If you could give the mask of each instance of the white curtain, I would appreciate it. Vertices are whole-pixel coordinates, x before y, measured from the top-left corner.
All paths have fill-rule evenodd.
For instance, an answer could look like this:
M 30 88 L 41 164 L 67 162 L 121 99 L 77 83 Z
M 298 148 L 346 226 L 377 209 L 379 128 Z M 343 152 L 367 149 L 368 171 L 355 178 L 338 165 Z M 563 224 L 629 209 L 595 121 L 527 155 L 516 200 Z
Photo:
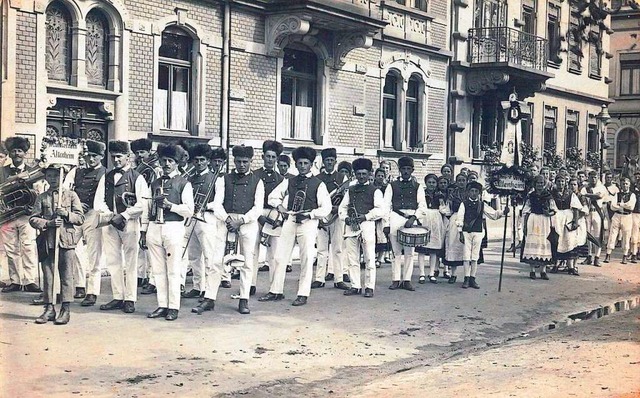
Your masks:
M 174 91 L 172 94 L 171 124 L 171 130 L 187 130 L 188 126 L 188 116 L 189 112 L 188 105 L 188 96 L 186 92 L 178 92 Z
M 306 140 L 311 140 L 312 138 L 313 108 L 309 107 L 297 106 L 295 114 L 295 136 L 294 138 Z
M 169 128 L 168 124 L 167 111 L 168 90 L 156 90 L 156 94 L 154 106 L 154 119 L 158 120 L 160 124 L 160 128 L 165 129 Z
M 285 104 L 279 104 L 278 111 L 278 129 L 281 133 L 282 137 L 293 138 L 291 128 L 291 112 L 292 108 L 291 105 Z

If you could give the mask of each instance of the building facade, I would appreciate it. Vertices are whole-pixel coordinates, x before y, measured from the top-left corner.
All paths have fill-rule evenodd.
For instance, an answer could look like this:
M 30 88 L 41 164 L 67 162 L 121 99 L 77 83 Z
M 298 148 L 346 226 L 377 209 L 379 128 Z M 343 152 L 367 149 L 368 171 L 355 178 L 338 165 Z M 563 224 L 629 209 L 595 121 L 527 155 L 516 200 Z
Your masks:
M 585 34 L 598 36 L 594 44 L 586 42 L 573 42 L 573 36 L 569 34 L 570 28 L 582 22 L 577 2 L 571 0 L 452 0 L 452 49 L 454 53 L 450 77 L 451 94 L 450 98 L 448 142 L 449 154 L 452 162 L 478 168 L 484 159 L 485 150 L 494 143 L 500 143 L 503 139 L 504 116 L 500 101 L 507 101 L 511 93 L 516 92 L 519 99 L 524 101 L 522 126 L 522 140 L 537 149 L 541 155 L 547 150 L 564 156 L 569 148 L 580 148 L 584 157 L 588 151 L 598 151 L 599 137 L 595 116 L 608 101 L 609 43 L 610 29 L 588 28 Z M 572 47 L 580 48 L 581 52 L 571 51 Z
M 611 117 L 607 127 L 607 141 L 611 146 L 607 153 L 607 162 L 613 169 L 622 169 L 626 157 L 637 159 L 640 152 L 640 16 L 640 10 L 634 9 L 630 6 L 628 1 L 622 1 L 622 6 L 619 12 L 612 15 L 611 25 L 614 32 L 611 38 L 611 48 L 610 52 L 612 56 L 609 73 L 613 81 L 609 88 L 609 97 L 616 101 L 610 105 L 609 110 Z
M 449 3 L 445 0 L 297 0 L 1 0 L 2 22 L 0 29 L 2 77 L 0 135 L 22 135 L 32 140 L 33 157 L 46 131 L 74 137 L 131 140 L 147 136 L 156 141 L 184 139 L 228 147 L 242 143 L 259 148 L 264 139 L 278 139 L 289 149 L 302 145 L 338 148 L 339 160 L 349 160 L 359 156 L 393 160 L 408 153 L 415 157 L 422 172 L 438 169 L 445 160 L 448 95 L 447 73 L 452 54 L 449 48 Z

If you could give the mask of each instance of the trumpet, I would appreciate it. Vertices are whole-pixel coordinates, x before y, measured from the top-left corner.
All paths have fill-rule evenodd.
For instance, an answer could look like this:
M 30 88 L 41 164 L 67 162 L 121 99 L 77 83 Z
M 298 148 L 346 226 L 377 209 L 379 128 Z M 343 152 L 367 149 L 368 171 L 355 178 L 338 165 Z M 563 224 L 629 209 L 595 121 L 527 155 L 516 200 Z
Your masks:
M 344 239 L 351 237 L 359 236 L 361 233 L 361 228 L 360 223 L 358 220 L 359 215 L 355 206 L 354 203 L 350 202 L 348 207 L 347 214 L 347 218 L 348 222 L 345 222 L 344 233 L 343 232 Z M 347 225 L 351 229 L 352 233 L 347 235 Z
M 153 197 L 154 203 L 152 207 L 152 217 L 156 216 L 155 219 L 156 224 L 165 224 L 164 215 L 164 209 L 162 206 L 158 206 L 155 200 L 160 197 L 165 197 L 166 195 L 164 188 L 165 182 L 171 178 L 165 175 L 164 174 L 160 179 L 160 186 L 154 191 Z
M 242 254 L 238 253 L 238 237 L 237 232 L 228 231 L 226 236 L 225 249 L 225 253 L 223 259 L 223 263 L 226 271 L 230 271 L 232 267 L 236 267 L 241 264 L 245 262 L 245 258 Z

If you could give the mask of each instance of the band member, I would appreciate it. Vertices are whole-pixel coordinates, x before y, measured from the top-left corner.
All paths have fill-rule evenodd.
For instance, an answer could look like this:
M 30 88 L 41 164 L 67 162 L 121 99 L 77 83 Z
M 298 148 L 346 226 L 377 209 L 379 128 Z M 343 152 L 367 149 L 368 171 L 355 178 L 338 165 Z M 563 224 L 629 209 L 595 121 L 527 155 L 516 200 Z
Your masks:
M 467 185 L 468 197 L 464 200 L 460 206 L 456 223 L 457 228 L 460 235 L 460 240 L 464 245 L 464 250 L 463 257 L 465 274 L 462 288 L 466 288 L 471 287 L 475 289 L 480 289 L 476 281 L 476 276 L 481 247 L 481 243 L 485 234 L 484 222 L 485 216 L 497 221 L 502 215 L 481 199 L 482 185 L 476 181 L 472 181 Z M 504 215 L 508 214 L 509 208 L 505 205 Z
M 59 168 L 51 164 L 45 171 L 45 178 L 49 185 L 48 190 L 37 196 L 29 222 L 45 236 L 38 248 L 42 262 L 45 311 L 36 319 L 34 323 L 43 324 L 53 320 L 57 325 L 67 324 L 70 319 L 70 302 L 73 301 L 74 269 L 77 260 L 75 248 L 81 236 L 80 227 L 85 220 L 81 202 L 77 194 L 59 186 Z M 59 249 L 59 260 L 57 267 L 60 279 L 62 307 L 57 318 L 54 306 L 57 292 L 54 291 L 54 252 Z M 56 240 L 56 232 L 59 228 L 59 241 Z M 59 202 L 59 189 L 62 189 L 61 201 Z
M 634 178 L 635 184 L 633 184 L 632 192 L 636 195 L 636 203 L 632 212 L 632 216 L 633 222 L 631 236 L 630 249 L 629 258 L 632 263 L 637 263 L 638 258 L 637 257 L 638 249 L 640 245 L 640 200 L 637 199 L 640 198 L 640 170 L 634 172 Z
M 227 160 L 227 155 L 223 147 L 212 148 L 212 152 L 210 166 L 211 171 L 220 170 L 219 176 L 221 177 L 225 174 L 224 171 L 224 167 Z M 231 275 L 229 271 L 225 269 L 223 273 L 221 278 L 220 287 L 225 288 L 231 288 Z
M 588 175 L 588 182 L 581 190 L 581 194 L 585 196 L 589 199 L 589 213 L 586 219 L 587 229 L 593 236 L 599 237 L 600 241 L 604 243 L 604 227 L 605 215 L 604 200 L 608 195 L 606 188 L 598 179 L 598 172 L 591 170 Z M 589 243 L 589 254 L 582 264 L 591 264 L 593 259 L 593 266 L 599 266 L 599 259 L 602 249 L 593 243 Z
M 536 279 L 535 269 L 540 268 L 540 278 L 544 280 L 549 280 L 546 270 L 546 266 L 553 263 L 553 256 L 551 243 L 548 238 L 552 230 L 552 217 L 556 214 L 557 208 L 551 193 L 547 190 L 548 182 L 543 175 L 537 175 L 534 179 L 534 190 L 528 194 L 523 210 L 523 226 L 524 243 L 521 255 L 521 261 L 530 264 L 530 279 Z
M 291 160 L 289 156 L 284 154 L 281 154 L 278 158 L 278 163 L 277 165 L 279 173 L 284 177 L 288 179 L 289 178 L 293 177 L 294 175 L 288 172 L 288 171 L 290 167 Z
M 389 227 L 388 210 L 380 219 L 376 221 L 376 250 L 377 255 L 376 262 L 376 268 L 380 268 L 383 261 L 386 262 L 385 257 L 390 250 L 390 243 L 388 237 L 388 233 L 383 232 Z M 376 169 L 373 185 L 384 194 L 385 191 L 388 184 L 386 172 L 381 168 Z
M 340 223 L 334 221 L 328 225 L 321 227 L 318 234 L 317 249 L 318 249 L 315 279 L 310 288 L 319 288 L 324 287 L 325 281 L 329 281 L 334 280 L 334 287 L 342 290 L 346 290 L 350 287 L 344 283 L 344 275 L 342 261 L 343 232 Z M 340 173 L 335 170 L 337 154 L 336 148 L 325 148 L 321 152 L 324 169 L 317 177 L 323 182 L 327 190 L 332 198 L 337 195 L 342 195 L 338 192 L 340 187 L 345 180 L 344 174 Z M 332 206 L 331 216 L 337 217 L 338 207 L 339 201 Z
M 401 288 L 411 291 L 416 290 L 411 283 L 413 269 L 413 261 L 414 247 L 404 247 L 398 242 L 397 235 L 398 230 L 404 227 L 410 228 L 424 215 L 426 207 L 424 192 L 424 187 L 413 178 L 414 164 L 413 159 L 409 157 L 400 157 L 398 162 L 400 177 L 389 184 L 384 195 L 385 203 L 390 212 L 390 237 L 392 249 L 395 257 L 392 263 L 392 284 L 389 288 L 393 290 Z
M 252 147 L 241 145 L 235 145 L 232 151 L 235 167 L 234 171 L 217 180 L 215 189 L 216 193 L 213 204 L 214 215 L 217 220 L 216 250 L 214 258 L 214 267 L 215 271 L 205 293 L 205 300 L 196 308 L 191 311 L 200 314 L 204 311 L 213 310 L 215 305 L 220 277 L 226 259 L 227 251 L 228 242 L 235 242 L 235 248 L 245 260 L 236 262 L 236 266 L 240 274 L 240 289 L 238 310 L 240 314 L 249 314 L 250 310 L 248 304 L 253 276 L 254 260 L 254 251 L 259 232 L 258 217 L 262 214 L 264 198 L 264 184 L 258 175 L 251 172 L 251 164 L 254 153 Z
M 365 288 L 364 297 L 373 297 L 376 278 L 375 253 L 376 237 L 375 222 L 386 214 L 384 203 L 383 193 L 373 184 L 369 182 L 369 176 L 372 171 L 372 163 L 369 159 L 359 158 L 352 163 L 357 179 L 357 184 L 349 187 L 339 207 L 339 216 L 345 223 L 345 231 L 344 235 L 348 269 L 351 282 L 350 289 L 343 293 L 348 296 L 361 294 L 361 282 L 360 251 L 362 246 L 365 263 Z
M 193 215 L 194 203 L 191 183 L 178 172 L 178 162 L 185 157 L 182 151 L 175 145 L 159 145 L 157 151 L 163 175 L 154 181 L 151 186 L 152 200 L 145 201 L 139 244 L 142 249 L 148 249 L 151 266 L 156 284 L 158 308 L 147 316 L 151 318 L 163 317 L 168 321 L 177 320 L 180 307 L 181 284 L 185 281 L 181 273 L 183 260 L 181 255 L 183 250 L 185 230 L 184 221 Z
M 353 168 L 351 163 L 347 161 L 343 161 L 338 164 L 337 169 L 338 173 L 342 174 L 343 176 L 343 180 L 346 180 L 352 178 L 353 172 Z
M 622 252 L 623 254 L 621 263 L 625 265 L 629 249 L 633 224 L 632 212 L 635 207 L 637 199 L 635 194 L 630 191 L 631 182 L 627 177 L 621 177 L 621 189 L 611 203 L 611 209 L 614 213 L 611 220 L 611 224 L 610 233 L 608 241 L 607 252 L 604 263 L 610 262 L 610 256 L 615 247 L 619 233 L 621 234 L 622 244 Z
M 273 190 L 278 185 L 284 180 L 284 177 L 275 171 L 275 165 L 283 149 L 282 144 L 276 141 L 268 140 L 263 143 L 263 167 L 253 172 L 263 181 L 265 195 L 263 200 L 264 205 L 262 214 L 258 219 L 260 226 L 258 237 L 254 251 L 254 266 L 251 290 L 251 295 L 255 294 L 257 282 L 258 269 L 261 235 L 264 228 L 273 228 L 275 224 L 282 222 L 281 217 L 277 210 L 268 204 L 268 196 Z M 260 267 L 260 271 L 268 271 L 270 265 L 274 266 L 278 237 L 276 236 L 270 236 L 267 242 L 269 246 L 266 247 L 266 263 L 264 267 Z
M 275 260 L 275 267 L 269 293 L 258 300 L 261 301 L 275 301 L 284 299 L 284 285 L 286 266 L 290 260 L 294 245 L 297 240 L 300 249 L 301 271 L 299 279 L 298 294 L 292 305 L 299 306 L 306 304 L 310 292 L 313 268 L 313 262 L 316 255 L 315 245 L 318 232 L 318 221 L 330 214 L 332 205 L 326 186 L 320 179 L 311 173 L 311 169 L 316 156 L 315 149 L 308 147 L 298 147 L 292 154 L 298 172 L 298 176 L 286 179 L 272 191 L 269 197 L 269 204 L 288 216 L 283 225 L 278 247 L 278 253 Z
M 215 249 L 216 221 L 213 216 L 213 205 L 215 182 L 218 175 L 216 171 L 211 172 L 209 167 L 212 150 L 208 144 L 196 144 L 190 148 L 190 158 L 195 167 L 194 175 L 189 180 L 193 189 L 194 202 L 195 210 L 203 210 L 204 220 L 198 220 L 191 218 L 188 224 L 187 233 L 188 244 L 187 248 L 189 265 L 193 274 L 192 280 L 193 288 L 189 291 L 182 294 L 182 298 L 194 298 L 203 297 L 206 289 L 206 275 L 212 273 Z M 198 217 L 197 211 L 194 211 L 194 217 Z
M 108 147 L 113 167 L 103 178 L 103 182 L 98 183 L 94 208 L 110 218 L 109 224 L 103 230 L 103 246 L 105 251 L 107 264 L 110 274 L 113 299 L 108 303 L 100 306 L 100 310 L 110 310 L 121 309 L 126 313 L 134 313 L 137 296 L 137 270 L 138 248 L 137 242 L 140 229 L 139 217 L 142 216 L 145 200 L 149 195 L 148 187 L 143 177 L 130 166 L 130 147 L 128 142 L 114 140 L 109 142 Z M 93 282 L 96 287 L 95 293 L 99 292 L 99 275 L 93 269 L 92 275 L 97 277 Z M 135 204 L 130 203 L 126 198 L 135 198 Z
M 79 261 L 74 262 L 74 278 L 76 285 L 76 293 L 73 298 L 85 298 L 80 305 L 85 306 L 91 306 L 95 304 L 100 291 L 101 268 L 103 248 L 103 228 L 96 228 L 100 217 L 99 212 L 95 210 L 95 204 L 96 194 L 100 183 L 104 184 L 104 177 L 106 170 L 102 163 L 105 153 L 105 145 L 99 141 L 87 140 L 85 143 L 86 147 L 84 168 L 76 167 L 68 174 L 65 181 L 69 181 L 65 185 L 73 188 L 80 200 L 84 214 L 84 221 L 80 230 L 85 244 L 83 256 L 79 256 Z M 86 278 L 86 270 L 89 271 L 88 282 Z M 104 192 L 104 186 L 101 186 L 102 192 Z
M 0 225 L 0 239 L 3 243 L 8 262 L 10 284 L 1 289 L 3 293 L 23 290 L 27 292 L 41 292 L 40 287 L 34 282 L 37 275 L 37 251 L 35 243 L 36 233 L 29 223 L 29 215 L 26 214 Z M 11 137 L 6 139 L 5 143 L 12 164 L 3 166 L 3 179 L 0 180 L 0 184 L 10 181 L 20 179 L 25 181 L 30 179 L 29 173 L 34 170 L 25 164 L 25 157 L 30 148 L 30 142 L 24 137 Z M 20 271 L 19 264 L 23 265 Z

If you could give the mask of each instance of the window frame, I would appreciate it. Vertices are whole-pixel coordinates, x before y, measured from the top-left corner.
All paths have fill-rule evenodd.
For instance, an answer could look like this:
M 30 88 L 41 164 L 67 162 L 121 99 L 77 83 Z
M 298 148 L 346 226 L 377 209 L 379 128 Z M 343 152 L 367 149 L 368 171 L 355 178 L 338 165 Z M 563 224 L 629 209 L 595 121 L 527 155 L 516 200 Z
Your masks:
M 522 139 L 523 142 L 529 145 L 533 145 L 534 126 L 535 114 L 535 108 L 533 102 L 527 102 L 528 111 L 522 113 L 522 117 L 520 121 L 521 125 Z M 526 138 L 525 137 L 525 126 L 527 131 Z
M 542 141 L 543 143 L 542 147 L 543 151 L 551 148 L 551 146 L 555 146 L 557 151 L 557 122 L 558 108 L 553 106 L 545 105 L 544 110 L 542 131 L 543 133 Z M 551 130 L 553 139 L 554 140 L 550 141 L 547 138 L 548 134 L 546 133 Z
M 522 5 L 522 9 L 521 16 L 523 24 L 522 29 L 523 32 L 536 36 L 537 30 L 537 7 L 536 0 L 523 0 Z M 525 15 L 530 15 L 531 25 L 530 23 L 531 32 L 526 29 L 527 27 Z
M 602 75 L 602 30 L 598 27 L 598 32 L 591 31 L 589 35 L 597 36 L 598 41 L 599 45 L 593 42 L 589 42 L 589 77 L 595 79 L 600 79 Z
M 561 24 L 561 7 L 554 2 L 548 1 L 547 6 L 546 33 L 546 38 L 549 44 L 549 54 L 547 64 L 553 67 L 558 67 L 563 60 L 560 58 L 561 42 L 560 28 Z M 556 46 L 552 49 L 552 42 Z M 554 41 L 551 32 L 552 32 L 553 30 Z
M 619 96 L 622 97 L 640 96 L 640 59 L 638 60 L 620 60 L 620 85 Z M 637 71 L 638 82 L 634 84 L 636 84 L 638 88 L 637 92 L 633 92 L 634 78 L 634 71 Z M 624 73 L 627 69 L 629 71 L 629 75 L 628 84 L 625 85 L 625 80 Z M 628 93 L 623 91 L 625 87 L 629 89 Z
M 98 87 L 104 89 L 109 89 L 110 67 L 110 63 L 112 48 L 110 37 L 112 34 L 112 30 L 107 16 L 101 8 L 94 7 L 86 14 L 85 21 L 87 21 L 92 14 L 97 14 L 98 18 L 101 19 L 104 29 L 104 52 L 102 56 L 104 65 L 102 71 L 104 82 L 101 84 L 94 84 L 89 81 L 89 77 L 87 74 L 87 85 L 94 87 Z M 85 41 L 85 63 L 86 61 L 86 50 L 88 46 L 88 41 Z M 86 73 L 86 66 L 85 68 L 85 75 Z
M 73 85 L 74 70 L 78 66 L 74 67 L 73 57 L 74 47 L 77 47 L 75 36 L 73 31 L 73 27 L 76 22 L 71 11 L 62 1 L 56 0 L 48 4 L 45 13 L 45 21 L 49 15 L 50 9 L 56 9 L 62 13 L 66 20 L 66 31 L 65 35 L 66 39 L 65 47 L 66 51 L 65 57 L 65 79 L 59 79 L 51 77 L 49 68 L 45 67 L 47 74 L 47 78 L 48 82 L 59 84 Z M 45 60 L 47 58 L 49 37 L 48 22 L 45 22 Z
M 616 168 L 621 168 L 624 163 L 624 156 L 638 156 L 640 153 L 640 132 L 635 128 L 631 126 L 627 126 L 622 128 L 617 132 L 615 140 L 616 140 L 615 153 L 615 162 Z M 631 143 L 630 139 L 621 140 L 620 138 L 621 134 L 628 132 L 630 134 L 634 133 L 635 135 L 636 145 L 635 154 L 633 154 L 628 150 L 631 149 L 630 141 Z M 619 148 L 628 148 L 623 154 Z
M 398 136 L 398 130 L 400 118 L 399 115 L 401 109 L 400 96 L 402 77 L 396 70 L 390 70 L 385 76 L 382 92 L 383 96 L 382 109 L 382 146 L 385 148 L 396 149 L 397 147 L 395 141 Z M 393 126 L 390 132 L 387 131 L 387 127 L 386 120 L 390 120 L 386 116 L 385 110 L 387 109 L 385 106 L 385 101 L 393 101 L 390 109 L 393 109 Z M 393 85 L 393 94 L 385 92 L 386 83 L 388 77 L 393 77 L 395 81 Z
M 569 149 L 574 147 L 578 147 L 579 143 L 579 134 L 580 136 L 579 123 L 580 113 L 574 110 L 568 109 L 565 115 L 565 155 Z
M 577 54 L 571 51 L 572 44 L 575 40 L 571 32 L 574 27 L 578 28 L 580 15 L 574 0 L 570 0 L 569 27 L 567 31 L 567 41 L 568 45 L 567 56 L 567 70 L 571 73 L 578 74 L 582 74 L 583 67 L 582 66 L 582 61 L 584 57 Z M 576 44 L 581 51 L 583 50 L 583 44 L 581 38 Z

